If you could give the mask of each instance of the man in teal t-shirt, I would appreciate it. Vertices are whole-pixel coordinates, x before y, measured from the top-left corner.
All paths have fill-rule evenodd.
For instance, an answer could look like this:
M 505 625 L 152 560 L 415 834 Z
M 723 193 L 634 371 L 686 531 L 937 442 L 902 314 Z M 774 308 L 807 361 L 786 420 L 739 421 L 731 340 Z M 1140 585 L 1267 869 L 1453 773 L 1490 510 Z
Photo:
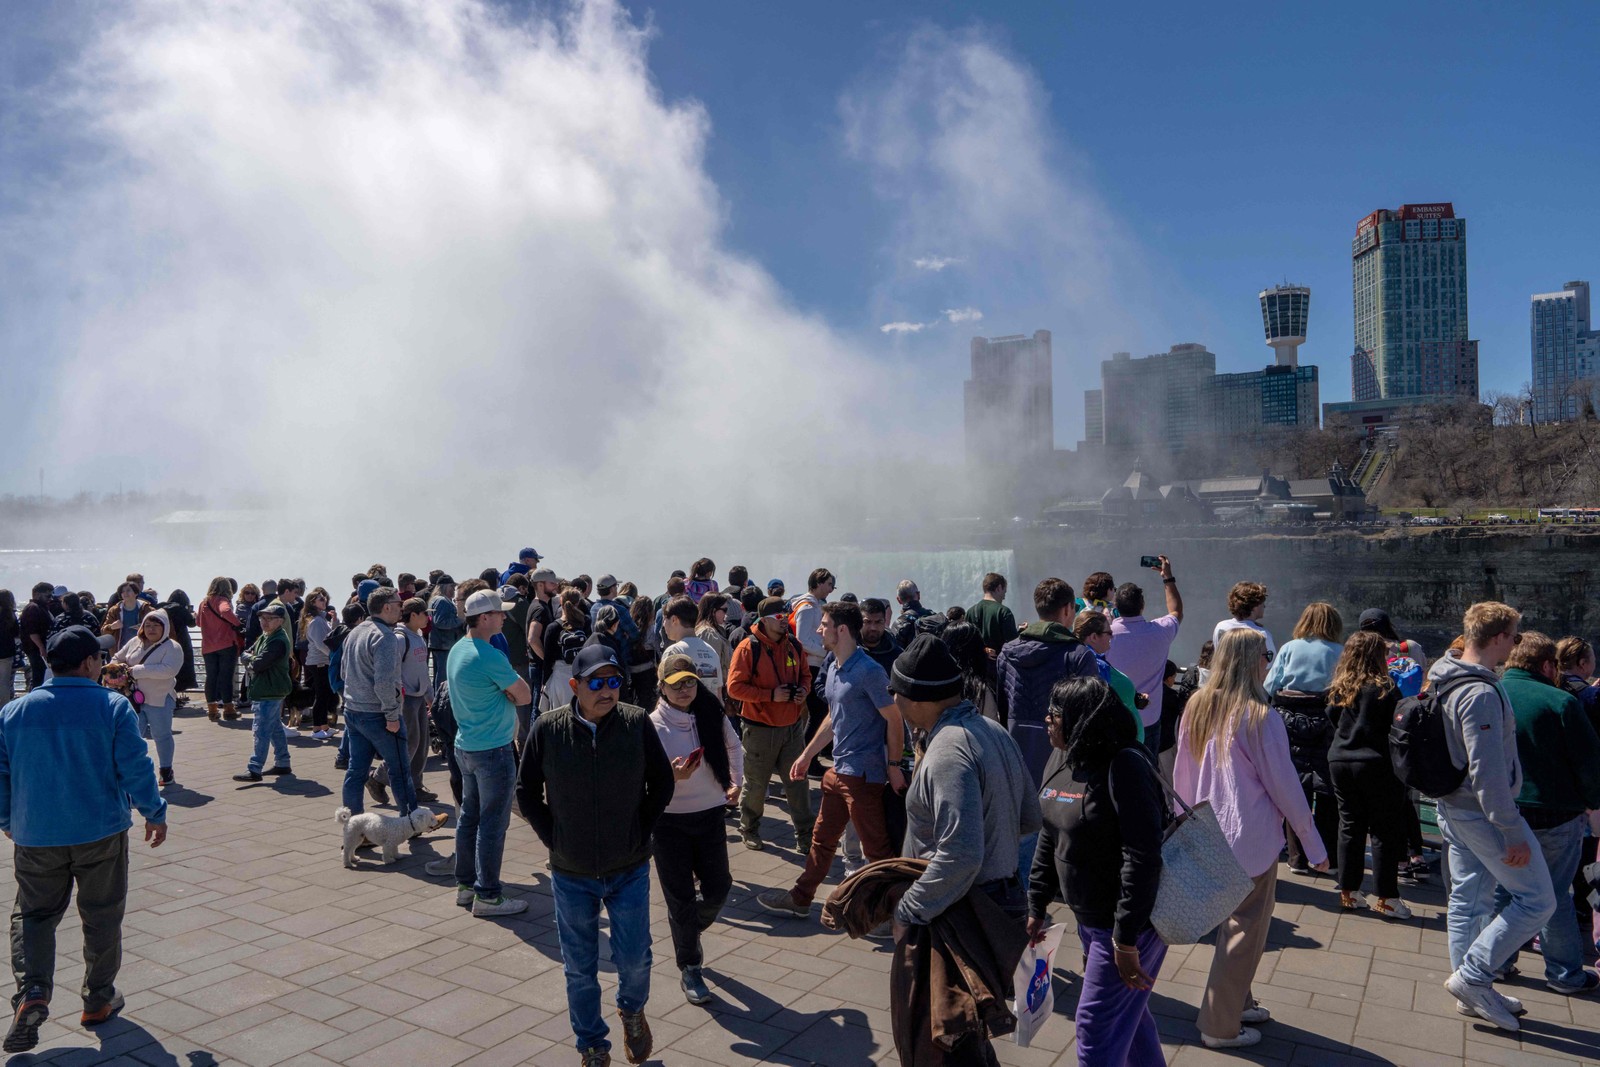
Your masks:
M 520 913 L 527 908 L 526 900 L 504 898 L 501 891 L 500 867 L 516 781 L 516 706 L 532 702 L 530 687 L 489 639 L 500 632 L 510 605 L 502 602 L 496 590 L 482 590 L 471 595 L 464 606 L 468 633 L 450 649 L 446 664 L 450 701 L 457 725 L 454 753 L 462 778 L 454 867 L 458 905 L 471 908 L 474 916 L 486 917 Z

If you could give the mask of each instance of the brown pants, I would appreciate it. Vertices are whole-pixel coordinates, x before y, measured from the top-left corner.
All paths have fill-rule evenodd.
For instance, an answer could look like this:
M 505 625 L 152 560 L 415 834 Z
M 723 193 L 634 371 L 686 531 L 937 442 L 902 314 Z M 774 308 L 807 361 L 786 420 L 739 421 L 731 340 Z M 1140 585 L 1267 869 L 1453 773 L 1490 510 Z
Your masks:
M 805 868 L 792 891 L 795 902 L 810 905 L 817 889 L 827 875 L 846 825 L 853 823 L 861 840 L 863 852 L 869 862 L 890 858 L 895 854 L 889 840 L 882 794 L 886 786 L 882 783 L 867 783 L 863 776 L 839 775 L 829 767 L 822 779 L 820 809 L 814 826 L 811 847 Z
M 1202 1034 L 1215 1038 L 1230 1038 L 1238 1035 L 1241 1027 L 1240 1016 L 1246 1008 L 1254 1003 L 1250 988 L 1264 951 L 1274 906 L 1277 867 L 1275 863 L 1268 871 L 1254 879 L 1254 888 L 1233 913 L 1217 930 L 1215 950 L 1197 1021 Z

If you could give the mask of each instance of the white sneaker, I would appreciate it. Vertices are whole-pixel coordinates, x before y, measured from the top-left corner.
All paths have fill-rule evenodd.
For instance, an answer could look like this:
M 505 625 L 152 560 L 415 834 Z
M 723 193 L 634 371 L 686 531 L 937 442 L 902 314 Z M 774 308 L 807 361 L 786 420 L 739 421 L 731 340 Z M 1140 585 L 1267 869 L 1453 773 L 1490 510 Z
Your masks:
M 1518 998 L 1503 994 L 1498 991 L 1493 990 L 1512 1015 L 1519 1017 L 1527 1015 L 1527 1009 Z M 1456 1009 L 1458 1014 L 1470 1017 L 1479 1017 L 1477 1012 L 1468 1004 L 1460 1000 L 1456 1000 Z
M 470 908 L 474 902 L 475 898 L 475 892 L 474 887 L 467 885 L 458 885 L 456 889 L 456 894 L 455 901 L 458 907 Z
M 429 861 L 425 864 L 425 872 L 430 875 L 437 876 L 453 876 L 455 872 L 455 862 L 453 856 L 441 859 Z
M 524 899 L 509 899 L 502 896 L 494 901 L 488 901 L 476 896 L 472 902 L 471 910 L 473 917 L 494 917 L 518 914 L 526 910 L 529 903 Z
M 291 737 L 296 737 L 300 736 L 300 731 L 293 727 L 284 726 L 284 731 L 285 735 Z
M 1516 1017 L 1491 987 L 1475 985 L 1465 980 L 1457 970 L 1445 981 L 1444 986 L 1458 1001 L 1466 1004 L 1482 1019 L 1501 1029 L 1515 1033 L 1521 1027 Z
M 1400 920 L 1407 920 L 1413 918 L 1413 914 L 1403 900 L 1397 897 L 1385 899 L 1372 895 L 1367 896 L 1367 905 L 1373 912 L 1381 917 Z
M 1201 1037 L 1203 1045 L 1210 1049 L 1224 1049 L 1249 1047 L 1258 1044 L 1261 1040 L 1261 1032 L 1249 1027 L 1242 1027 L 1236 1036 L 1228 1038 L 1216 1038 L 1202 1033 Z
M 1271 1021 L 1270 1011 L 1265 1007 L 1259 1004 L 1255 1004 L 1241 1011 L 1241 1024 L 1261 1024 Z
M 322 740 L 326 740 L 331 737 L 330 733 L 325 729 L 318 729 L 311 735 L 313 739 Z

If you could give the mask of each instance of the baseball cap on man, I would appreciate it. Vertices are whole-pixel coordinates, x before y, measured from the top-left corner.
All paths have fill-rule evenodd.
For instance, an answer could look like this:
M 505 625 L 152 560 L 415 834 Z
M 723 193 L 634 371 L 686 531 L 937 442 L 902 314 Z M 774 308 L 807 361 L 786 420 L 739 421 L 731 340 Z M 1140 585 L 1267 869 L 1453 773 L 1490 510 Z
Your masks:
M 529 581 L 534 583 L 541 582 L 545 582 L 554 583 L 559 581 L 557 574 L 553 569 L 543 568 L 532 572 L 528 576 Z
M 464 606 L 464 615 L 469 618 L 486 613 L 498 611 L 509 612 L 514 608 L 515 604 L 502 601 L 500 593 L 496 590 L 484 589 L 471 594 L 467 599 Z
M 70 626 L 49 637 L 46 646 L 46 659 L 52 668 L 67 669 L 75 667 L 89 657 L 103 651 L 99 638 L 86 626 Z
M 757 608 L 757 618 L 763 618 L 786 615 L 789 608 L 783 599 L 776 597 L 767 597 L 762 600 Z
M 57 585 L 52 588 L 52 597 L 61 598 L 69 594 L 70 590 L 65 585 Z
M 258 610 L 256 614 L 258 618 L 273 617 L 283 620 L 287 620 L 288 614 L 286 607 L 280 603 L 272 603 Z
M 769 593 L 775 592 L 776 590 L 785 588 L 784 582 L 780 579 L 775 578 L 769 581 L 766 587 Z
M 1389 615 L 1382 610 L 1373 608 L 1363 611 L 1359 617 L 1358 628 L 1361 631 L 1373 632 L 1388 640 L 1398 641 L 1399 639 Z
M 519 561 L 531 558 L 536 562 L 543 558 L 533 547 L 525 547 L 519 552 L 518 557 Z
M 595 587 L 596 591 L 601 591 L 615 588 L 619 584 L 617 578 L 613 575 L 608 573 L 602 575 L 595 580 Z
M 621 672 L 622 668 L 613 651 L 600 643 L 583 647 L 575 657 L 573 665 L 574 676 L 580 679 L 587 678 L 605 667 L 611 667 Z

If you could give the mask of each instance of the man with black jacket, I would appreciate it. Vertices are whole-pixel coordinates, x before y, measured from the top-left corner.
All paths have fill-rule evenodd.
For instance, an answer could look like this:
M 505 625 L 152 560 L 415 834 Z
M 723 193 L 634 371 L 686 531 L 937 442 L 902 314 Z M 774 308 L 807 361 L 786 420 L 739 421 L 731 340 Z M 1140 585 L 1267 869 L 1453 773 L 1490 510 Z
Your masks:
M 617 1001 L 629 1063 L 640 1064 L 651 1056 L 652 1035 L 644 1014 L 652 963 L 649 905 L 649 862 L 652 829 L 674 794 L 674 770 L 645 710 L 618 702 L 625 670 L 609 647 L 589 644 L 576 655 L 570 685 L 575 695 L 568 707 L 552 709 L 534 720 L 521 765 L 517 796 L 519 808 L 549 851 L 556 919 L 568 995 L 569 1017 L 585 1067 L 610 1067 L 610 1050 L 598 979 L 599 915 L 603 904 L 608 915 L 611 956 L 618 972 Z

